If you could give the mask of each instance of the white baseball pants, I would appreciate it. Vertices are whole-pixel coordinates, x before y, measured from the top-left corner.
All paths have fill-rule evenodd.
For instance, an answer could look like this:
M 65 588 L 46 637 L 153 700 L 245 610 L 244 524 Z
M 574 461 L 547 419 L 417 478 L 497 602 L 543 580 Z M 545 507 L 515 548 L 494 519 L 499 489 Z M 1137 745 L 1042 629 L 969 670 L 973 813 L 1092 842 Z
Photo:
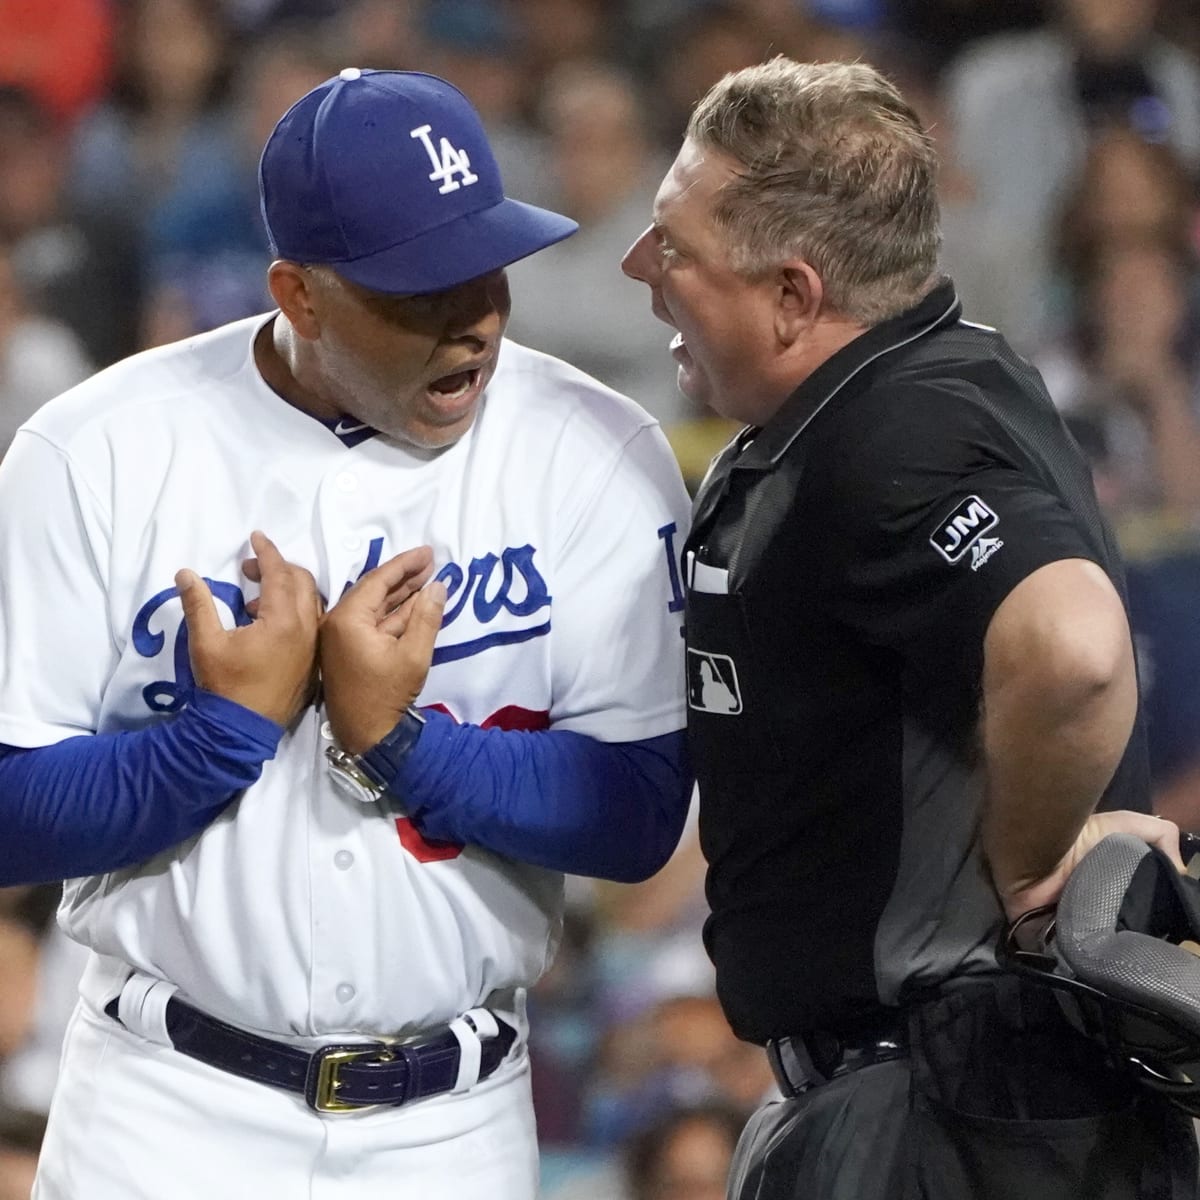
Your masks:
M 464 1094 L 436 1096 L 403 1108 L 366 1110 L 346 1115 L 318 1115 L 307 1108 L 301 1096 L 233 1076 L 134 1034 L 84 1001 L 79 1003 L 69 1027 L 32 1200 L 394 1200 L 534 1200 L 538 1185 L 536 1133 L 530 1093 L 528 1056 L 522 1056 Z

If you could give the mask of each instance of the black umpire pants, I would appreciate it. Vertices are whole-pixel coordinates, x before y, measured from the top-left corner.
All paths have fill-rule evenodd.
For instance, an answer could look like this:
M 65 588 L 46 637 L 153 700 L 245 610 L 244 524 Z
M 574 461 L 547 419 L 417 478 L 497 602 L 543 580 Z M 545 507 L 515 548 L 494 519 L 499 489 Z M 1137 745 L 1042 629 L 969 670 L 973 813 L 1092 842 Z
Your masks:
M 910 1057 L 864 1068 L 757 1111 L 742 1135 L 731 1170 L 729 1200 L 1198 1200 L 1200 1191 L 1196 1141 L 1191 1118 L 1104 1065 L 1099 1048 L 1068 1025 L 1050 994 L 1008 978 L 950 994 L 908 1010 Z

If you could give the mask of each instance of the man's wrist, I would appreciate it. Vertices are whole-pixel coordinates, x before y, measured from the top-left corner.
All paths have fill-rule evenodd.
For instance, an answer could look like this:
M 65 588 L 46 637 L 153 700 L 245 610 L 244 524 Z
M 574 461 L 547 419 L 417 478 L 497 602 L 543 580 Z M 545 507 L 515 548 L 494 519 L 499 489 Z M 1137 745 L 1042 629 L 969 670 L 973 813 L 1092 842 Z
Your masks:
M 425 727 L 425 717 L 418 709 L 410 705 L 394 728 L 374 745 L 358 756 L 359 766 L 380 788 L 386 790 L 398 772 L 404 760 L 416 744 Z
M 353 753 L 335 744 L 327 748 L 326 755 L 333 771 L 343 782 L 351 784 L 351 791 L 364 802 L 376 800 L 389 789 L 405 758 L 415 746 L 425 726 L 425 717 L 414 707 L 410 706 L 393 728 L 378 741 L 360 754 Z

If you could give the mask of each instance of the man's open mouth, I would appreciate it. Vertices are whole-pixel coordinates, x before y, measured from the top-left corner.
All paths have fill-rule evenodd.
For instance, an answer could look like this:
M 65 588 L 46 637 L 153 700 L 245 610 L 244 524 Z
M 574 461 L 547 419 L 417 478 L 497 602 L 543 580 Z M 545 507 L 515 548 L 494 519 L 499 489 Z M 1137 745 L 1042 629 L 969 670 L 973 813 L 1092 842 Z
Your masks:
M 480 367 L 474 367 L 469 369 L 451 373 L 434 380 L 429 386 L 429 391 L 439 398 L 452 401 L 464 397 L 478 381 L 481 371 Z

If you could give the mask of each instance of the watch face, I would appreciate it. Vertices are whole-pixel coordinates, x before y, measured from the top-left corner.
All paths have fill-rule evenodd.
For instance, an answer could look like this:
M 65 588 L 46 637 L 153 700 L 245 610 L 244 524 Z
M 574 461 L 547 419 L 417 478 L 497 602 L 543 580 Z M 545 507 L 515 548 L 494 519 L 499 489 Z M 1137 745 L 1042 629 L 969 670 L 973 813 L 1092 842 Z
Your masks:
M 326 748 L 326 756 L 334 773 L 342 778 L 351 782 L 357 789 L 364 790 L 368 793 L 367 799 L 376 799 L 384 791 L 384 785 L 375 779 L 373 775 L 356 756 L 350 754 L 338 747 L 331 746 Z

